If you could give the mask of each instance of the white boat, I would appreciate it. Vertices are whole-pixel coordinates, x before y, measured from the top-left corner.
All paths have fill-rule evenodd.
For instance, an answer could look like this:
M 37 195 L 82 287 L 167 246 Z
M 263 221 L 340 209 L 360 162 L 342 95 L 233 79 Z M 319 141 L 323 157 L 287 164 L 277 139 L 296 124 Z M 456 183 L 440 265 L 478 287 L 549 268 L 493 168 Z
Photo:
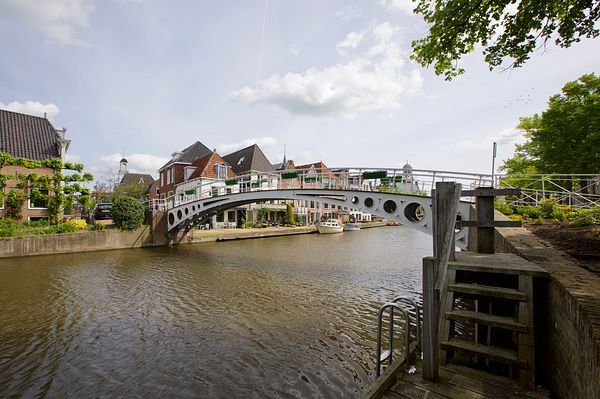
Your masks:
M 343 232 L 343 226 L 339 224 L 337 220 L 333 219 L 329 219 L 325 221 L 320 223 L 317 227 L 320 234 L 324 234 L 339 233 Z
M 360 225 L 359 227 L 358 223 L 346 223 L 345 225 L 344 223 L 343 230 L 346 231 L 359 231 L 360 229 Z

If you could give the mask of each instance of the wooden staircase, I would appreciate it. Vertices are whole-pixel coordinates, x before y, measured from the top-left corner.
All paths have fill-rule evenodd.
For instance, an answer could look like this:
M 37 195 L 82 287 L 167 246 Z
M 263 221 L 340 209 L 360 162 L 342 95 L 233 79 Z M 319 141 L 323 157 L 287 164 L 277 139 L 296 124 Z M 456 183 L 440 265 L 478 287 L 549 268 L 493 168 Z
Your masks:
M 445 309 L 440 309 L 442 316 L 440 331 L 440 363 L 455 362 L 490 371 L 503 371 L 513 378 L 518 377 L 520 384 L 527 388 L 535 390 L 535 375 L 533 301 L 533 278 L 544 278 L 548 275 L 543 269 L 513 254 L 458 253 L 455 260 L 448 263 L 448 285 Z

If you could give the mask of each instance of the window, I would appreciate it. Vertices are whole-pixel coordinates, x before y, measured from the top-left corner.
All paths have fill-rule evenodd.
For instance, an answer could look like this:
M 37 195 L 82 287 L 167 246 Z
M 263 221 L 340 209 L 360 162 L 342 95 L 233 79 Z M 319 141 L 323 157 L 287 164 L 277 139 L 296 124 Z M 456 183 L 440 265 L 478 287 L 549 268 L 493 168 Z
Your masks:
M 241 165 L 243 162 L 245 158 L 243 155 L 239 160 L 237 164 L 237 165 Z
M 171 182 L 174 183 L 175 183 L 175 168 L 173 168 L 175 167 L 171 168 Z
M 227 168 L 224 164 L 220 164 L 215 166 L 217 174 L 217 178 L 221 179 L 225 179 L 227 176 Z
M 166 184 L 169 185 L 170 183 L 170 177 L 171 175 L 169 170 L 168 169 L 166 176 Z
M 163 176 L 164 178 L 164 174 L 162 171 L 160 174 L 160 186 L 163 186 L 164 185 L 164 181 Z
M 216 222 L 224 222 L 224 214 L 223 212 L 216 214 Z
M 30 190 L 29 201 L 29 209 L 46 209 L 48 201 L 48 189 L 32 186 Z

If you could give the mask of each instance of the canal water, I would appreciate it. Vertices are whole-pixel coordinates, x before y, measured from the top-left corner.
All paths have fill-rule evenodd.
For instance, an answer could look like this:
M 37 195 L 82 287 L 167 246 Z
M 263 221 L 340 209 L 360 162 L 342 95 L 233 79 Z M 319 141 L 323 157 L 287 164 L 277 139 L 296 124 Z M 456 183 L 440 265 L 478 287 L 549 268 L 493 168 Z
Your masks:
M 159 248 L 100 252 L 0 260 L 0 397 L 117 397 L 238 398 L 357 397 L 373 380 L 377 307 L 401 292 L 420 300 L 421 258 L 431 253 L 431 237 L 405 227 L 386 227 L 334 235 L 317 234 Z

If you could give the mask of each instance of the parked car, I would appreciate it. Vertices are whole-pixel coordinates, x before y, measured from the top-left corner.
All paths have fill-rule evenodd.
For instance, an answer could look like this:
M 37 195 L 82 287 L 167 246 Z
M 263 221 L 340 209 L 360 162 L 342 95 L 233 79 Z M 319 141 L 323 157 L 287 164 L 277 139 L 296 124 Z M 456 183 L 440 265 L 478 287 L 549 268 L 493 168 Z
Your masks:
M 112 217 L 111 213 L 112 207 L 112 203 L 100 203 L 95 206 L 93 213 L 94 220 L 111 219 Z

